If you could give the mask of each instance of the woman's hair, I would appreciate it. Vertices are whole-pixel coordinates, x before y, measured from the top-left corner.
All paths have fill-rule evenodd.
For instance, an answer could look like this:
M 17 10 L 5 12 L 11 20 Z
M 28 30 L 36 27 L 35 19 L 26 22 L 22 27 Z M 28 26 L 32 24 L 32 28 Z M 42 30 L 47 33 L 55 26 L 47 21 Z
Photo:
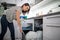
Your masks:
M 29 8 L 27 12 L 31 11 L 30 10 L 30 6 L 29 3 L 26 3 L 22 5 L 22 8 L 25 4 L 25 6 L 29 6 Z

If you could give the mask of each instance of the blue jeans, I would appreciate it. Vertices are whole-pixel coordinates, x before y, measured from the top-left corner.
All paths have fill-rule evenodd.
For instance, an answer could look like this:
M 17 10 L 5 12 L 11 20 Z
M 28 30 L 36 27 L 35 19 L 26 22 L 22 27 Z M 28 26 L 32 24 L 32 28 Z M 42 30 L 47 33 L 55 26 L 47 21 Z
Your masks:
M 3 15 L 1 19 L 1 29 L 0 40 L 3 40 L 4 36 L 7 31 L 7 26 L 9 28 L 11 35 L 11 40 L 15 40 L 15 33 L 13 23 L 14 22 L 10 23 L 8 22 L 6 18 L 6 15 Z

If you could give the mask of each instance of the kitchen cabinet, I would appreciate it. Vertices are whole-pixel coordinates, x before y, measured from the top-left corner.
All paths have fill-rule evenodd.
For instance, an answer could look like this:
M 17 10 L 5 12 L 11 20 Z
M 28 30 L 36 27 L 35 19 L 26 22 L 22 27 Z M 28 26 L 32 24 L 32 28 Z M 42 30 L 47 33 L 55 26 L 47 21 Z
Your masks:
M 16 4 L 17 1 L 15 0 L 1 0 L 0 2 L 4 2 L 14 4 Z
M 53 13 L 47 14 L 47 15 L 43 17 L 43 40 L 60 40 L 60 12 L 55 12 L 57 13 Z

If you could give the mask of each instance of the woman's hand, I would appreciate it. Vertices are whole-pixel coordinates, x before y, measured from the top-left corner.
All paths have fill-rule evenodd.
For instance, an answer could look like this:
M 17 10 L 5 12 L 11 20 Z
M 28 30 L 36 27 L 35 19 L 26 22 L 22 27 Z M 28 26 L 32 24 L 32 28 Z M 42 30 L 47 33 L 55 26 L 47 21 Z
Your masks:
M 20 30 L 21 34 L 23 31 L 21 27 Z

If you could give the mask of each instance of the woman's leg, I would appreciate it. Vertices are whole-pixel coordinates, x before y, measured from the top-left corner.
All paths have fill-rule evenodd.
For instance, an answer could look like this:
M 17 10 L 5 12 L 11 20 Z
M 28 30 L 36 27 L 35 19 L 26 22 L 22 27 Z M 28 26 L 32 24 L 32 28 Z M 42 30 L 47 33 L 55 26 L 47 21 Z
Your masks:
M 11 33 L 11 39 L 14 40 L 15 40 L 15 32 L 14 28 L 13 23 L 9 23 L 8 26 Z
M 6 16 L 4 14 L 1 19 L 1 29 L 0 40 L 3 40 L 4 36 L 7 31 L 7 26 L 8 24 L 6 20 Z

